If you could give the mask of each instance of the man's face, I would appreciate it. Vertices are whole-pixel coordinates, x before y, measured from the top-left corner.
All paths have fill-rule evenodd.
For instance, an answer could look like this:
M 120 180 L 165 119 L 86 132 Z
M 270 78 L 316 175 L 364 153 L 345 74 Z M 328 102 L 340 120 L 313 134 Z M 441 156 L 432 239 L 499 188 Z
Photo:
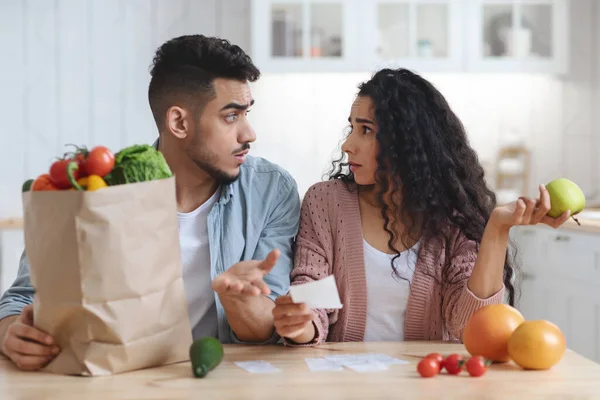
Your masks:
M 219 78 L 214 81 L 213 85 L 217 96 L 211 100 L 200 110 L 195 111 L 190 120 L 189 133 L 184 143 L 184 149 L 188 157 L 215 180 L 225 184 L 233 182 L 238 178 L 241 164 L 245 163 L 245 155 L 256 138 L 255 133 L 247 118 L 248 109 L 254 103 L 248 83 Z

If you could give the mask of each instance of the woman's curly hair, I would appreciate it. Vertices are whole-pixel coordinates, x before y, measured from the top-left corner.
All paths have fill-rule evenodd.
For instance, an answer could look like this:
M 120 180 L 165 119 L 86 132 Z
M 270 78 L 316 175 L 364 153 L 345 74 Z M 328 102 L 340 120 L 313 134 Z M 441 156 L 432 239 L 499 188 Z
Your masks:
M 458 227 L 467 238 L 480 244 L 486 224 L 496 204 L 495 194 L 488 188 L 484 179 L 484 171 L 474 150 L 470 147 L 464 127 L 443 96 L 429 81 L 406 69 L 383 69 L 374 74 L 370 80 L 360 85 L 358 95 L 372 99 L 378 131 L 376 137 L 379 147 L 375 177 L 378 189 L 377 197 L 382 209 L 385 229 L 389 236 L 388 246 L 396 253 L 391 265 L 395 273 L 394 260 L 401 255 L 394 246 L 398 238 L 393 226 L 399 220 L 405 228 L 404 236 L 399 238 L 406 247 L 410 240 L 421 237 L 423 242 L 436 238 L 449 227 Z M 329 179 L 340 179 L 348 183 L 355 182 L 343 155 L 333 163 L 333 168 L 329 175 Z M 515 288 L 513 284 L 514 267 L 507 250 L 503 279 L 512 306 L 515 301 Z M 447 264 L 442 274 L 444 280 L 452 275 Z M 392 204 L 383 200 L 386 193 L 391 193 Z

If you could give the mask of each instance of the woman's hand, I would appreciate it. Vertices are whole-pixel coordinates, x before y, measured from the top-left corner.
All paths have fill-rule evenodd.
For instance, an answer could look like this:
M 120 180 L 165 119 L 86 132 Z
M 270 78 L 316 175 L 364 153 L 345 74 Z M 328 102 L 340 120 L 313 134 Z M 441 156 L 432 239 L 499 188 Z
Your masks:
M 284 295 L 277 298 L 275 302 L 275 306 L 273 310 L 274 324 L 277 333 L 281 336 L 289 339 L 297 343 L 308 343 L 315 337 L 315 329 L 312 321 L 317 315 L 303 303 L 294 303 L 290 295 Z
M 510 229 L 510 227 L 517 225 L 535 225 L 541 222 L 556 229 L 569 219 L 570 215 L 570 210 L 565 211 L 561 216 L 554 218 L 547 215 L 551 207 L 550 197 L 548 192 L 544 185 L 539 185 L 540 197 L 536 199 L 521 197 L 516 201 L 510 203 L 496 208 L 491 214 L 490 222 L 499 228 L 504 229 Z

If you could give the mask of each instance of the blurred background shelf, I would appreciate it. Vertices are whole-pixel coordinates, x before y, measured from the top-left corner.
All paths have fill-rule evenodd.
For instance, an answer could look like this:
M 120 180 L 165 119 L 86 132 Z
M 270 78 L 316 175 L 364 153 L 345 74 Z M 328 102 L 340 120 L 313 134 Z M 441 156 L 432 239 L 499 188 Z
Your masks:
M 527 195 L 529 187 L 531 171 L 530 151 L 525 146 L 509 146 L 502 148 L 498 151 L 496 169 L 496 179 L 495 177 L 497 199 L 499 204 L 504 204 L 516 200 L 518 197 Z

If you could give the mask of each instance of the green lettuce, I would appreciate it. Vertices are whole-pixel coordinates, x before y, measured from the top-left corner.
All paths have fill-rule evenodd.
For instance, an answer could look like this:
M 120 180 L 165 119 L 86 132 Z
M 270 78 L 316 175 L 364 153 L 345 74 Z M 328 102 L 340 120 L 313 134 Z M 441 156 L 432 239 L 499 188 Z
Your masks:
M 113 170 L 104 178 L 108 185 L 115 185 L 154 180 L 172 177 L 172 173 L 162 153 L 157 150 L 152 146 L 148 145 L 134 145 L 123 149 L 115 155 L 115 165 Z

